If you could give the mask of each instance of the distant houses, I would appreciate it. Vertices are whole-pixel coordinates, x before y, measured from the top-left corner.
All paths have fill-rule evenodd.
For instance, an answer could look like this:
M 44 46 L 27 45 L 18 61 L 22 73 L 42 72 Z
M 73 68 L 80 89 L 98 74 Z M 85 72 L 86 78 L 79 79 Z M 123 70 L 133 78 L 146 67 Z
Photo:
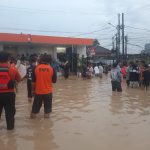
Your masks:
M 98 63 L 103 62 L 104 63 L 108 63 L 112 62 L 112 54 L 110 50 L 103 47 L 99 45 L 92 45 L 94 46 L 89 46 L 87 49 L 87 56 L 91 59 L 89 60 L 93 63 Z
M 149 54 L 150 54 L 150 43 L 146 43 L 148 44 L 145 44 L 145 47 L 143 51 L 142 52 L 142 53 Z

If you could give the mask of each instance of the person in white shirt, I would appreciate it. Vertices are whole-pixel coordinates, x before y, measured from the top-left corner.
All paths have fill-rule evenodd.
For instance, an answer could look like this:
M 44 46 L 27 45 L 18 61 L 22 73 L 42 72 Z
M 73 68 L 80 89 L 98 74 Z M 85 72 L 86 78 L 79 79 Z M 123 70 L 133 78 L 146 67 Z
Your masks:
M 90 79 L 93 75 L 93 69 L 92 64 L 89 64 L 87 67 L 87 71 L 86 72 L 87 78 L 89 78 Z
M 101 79 L 103 75 L 103 67 L 100 63 L 99 68 L 99 75 Z
M 99 76 L 99 69 L 97 65 L 94 67 L 94 70 L 95 76 Z

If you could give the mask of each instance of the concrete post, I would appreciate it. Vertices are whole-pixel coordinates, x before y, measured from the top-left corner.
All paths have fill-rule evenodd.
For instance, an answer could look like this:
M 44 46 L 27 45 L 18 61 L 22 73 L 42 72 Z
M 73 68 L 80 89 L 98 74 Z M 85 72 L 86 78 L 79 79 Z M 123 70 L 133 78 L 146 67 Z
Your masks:
M 0 44 L 0 51 L 3 51 L 4 49 L 2 44 Z

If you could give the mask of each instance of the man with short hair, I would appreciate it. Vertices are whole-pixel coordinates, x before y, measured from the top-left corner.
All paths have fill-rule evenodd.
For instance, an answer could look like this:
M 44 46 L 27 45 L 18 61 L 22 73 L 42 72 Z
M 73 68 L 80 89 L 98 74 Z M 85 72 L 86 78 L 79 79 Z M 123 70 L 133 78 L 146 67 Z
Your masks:
M 32 82 L 34 83 L 32 85 L 33 89 L 33 93 L 35 94 L 33 103 L 32 107 L 31 118 L 35 118 L 37 113 L 39 113 L 40 109 L 42 105 L 43 102 L 44 104 L 44 116 L 45 118 L 49 118 L 49 115 L 52 110 L 52 83 L 56 83 L 57 77 L 55 70 L 50 66 L 51 62 L 51 57 L 49 55 L 45 54 L 43 55 L 42 55 L 40 59 L 39 64 L 35 69 L 33 72 Z
M 4 107 L 6 120 L 7 126 L 7 130 L 11 130 L 14 129 L 14 125 L 15 119 L 14 120 L 15 110 L 15 81 L 18 81 L 18 83 L 21 79 L 20 75 L 15 67 L 12 67 L 9 62 L 9 54 L 5 52 L 0 52 L 0 109 L 1 111 Z
M 120 70 L 117 65 L 117 63 L 114 63 L 111 70 L 110 74 L 111 76 L 112 90 L 112 91 L 116 91 L 117 89 L 118 92 L 122 92 L 121 82 L 122 78 L 122 76 Z

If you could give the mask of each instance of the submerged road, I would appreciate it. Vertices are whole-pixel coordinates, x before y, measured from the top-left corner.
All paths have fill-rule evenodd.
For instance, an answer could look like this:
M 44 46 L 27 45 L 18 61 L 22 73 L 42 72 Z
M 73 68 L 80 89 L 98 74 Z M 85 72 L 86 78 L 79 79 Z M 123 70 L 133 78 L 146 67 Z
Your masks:
M 111 90 L 110 77 L 104 76 L 102 79 L 96 78 L 89 80 L 82 80 L 81 78 L 71 77 L 67 80 L 62 79 L 60 78 L 54 86 L 53 101 L 53 111 L 49 119 L 43 119 L 43 107 L 36 119 L 29 119 L 32 104 L 28 103 L 27 98 L 26 85 L 25 81 L 19 84 L 19 89 L 17 95 L 16 102 L 15 131 L 7 131 L 6 126 L 4 112 L 0 121 L 0 150 L 150 150 L 150 90 L 146 92 L 144 90 L 137 88 L 127 88 L 125 82 L 122 83 L 123 89 L 123 93 L 113 92 Z

